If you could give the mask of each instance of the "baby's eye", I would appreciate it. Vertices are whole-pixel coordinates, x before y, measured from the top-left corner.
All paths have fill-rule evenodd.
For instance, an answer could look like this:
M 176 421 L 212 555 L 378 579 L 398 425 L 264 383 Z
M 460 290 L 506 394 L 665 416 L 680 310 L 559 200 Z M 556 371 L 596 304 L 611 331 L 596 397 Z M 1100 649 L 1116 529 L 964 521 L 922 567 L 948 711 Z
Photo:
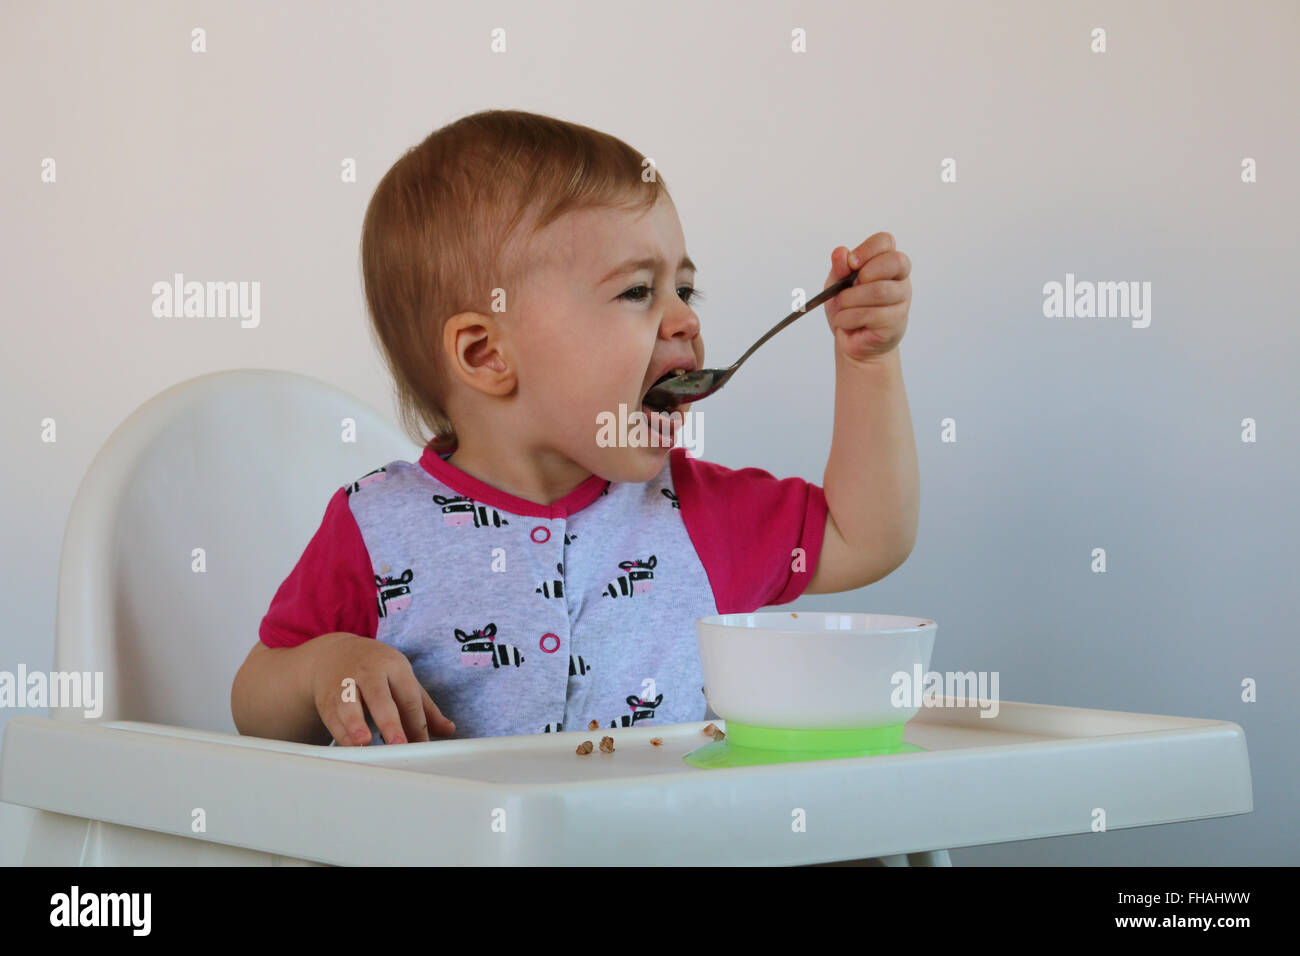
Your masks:
M 654 294 L 654 288 L 641 284 L 624 293 L 619 297 L 635 302 L 642 302 L 647 300 L 639 295 L 633 296 L 640 290 L 644 290 L 649 296 Z M 702 297 L 702 293 L 690 286 L 681 286 L 678 290 L 679 295 L 688 304 Z

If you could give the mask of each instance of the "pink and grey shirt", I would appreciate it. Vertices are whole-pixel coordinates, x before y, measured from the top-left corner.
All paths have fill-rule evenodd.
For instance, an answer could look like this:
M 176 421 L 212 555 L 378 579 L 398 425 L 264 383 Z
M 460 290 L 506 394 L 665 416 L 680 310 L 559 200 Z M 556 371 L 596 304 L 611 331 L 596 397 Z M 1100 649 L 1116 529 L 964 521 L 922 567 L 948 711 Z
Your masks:
M 341 631 L 378 639 L 401 651 L 442 713 L 455 722 L 457 739 L 587 729 L 593 719 L 603 728 L 692 722 L 716 717 L 706 703 L 695 624 L 698 617 L 789 603 L 803 592 L 818 564 L 828 509 L 822 488 L 797 477 L 778 479 L 760 468 L 733 469 L 689 457 L 681 447 L 672 448 L 660 474 L 645 483 L 611 483 L 594 475 L 550 506 L 515 497 L 466 474 L 427 447 L 418 463 L 395 460 L 335 492 L 318 529 L 274 598 L 260 626 L 260 641 L 270 647 L 292 647 L 322 634 Z

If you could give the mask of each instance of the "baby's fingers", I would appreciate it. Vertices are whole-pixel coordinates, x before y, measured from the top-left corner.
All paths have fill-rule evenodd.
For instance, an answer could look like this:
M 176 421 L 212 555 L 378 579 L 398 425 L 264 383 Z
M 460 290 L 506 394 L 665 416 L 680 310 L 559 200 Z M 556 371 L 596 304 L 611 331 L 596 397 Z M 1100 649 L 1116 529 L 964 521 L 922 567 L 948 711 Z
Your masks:
M 346 696 L 340 692 L 330 692 L 328 701 L 322 706 L 318 706 L 318 712 L 324 723 L 340 746 L 363 746 L 370 743 L 373 735 L 367 725 L 365 713 L 361 702 L 356 695 L 357 687 L 354 685 L 349 689 L 353 692 Z
M 380 672 L 357 682 L 365 707 L 379 730 L 386 744 L 405 743 L 407 739 L 397 705 L 394 701 L 386 674 Z
M 414 742 L 429 741 L 429 730 L 425 710 L 423 688 L 408 667 L 402 673 L 389 675 L 388 683 L 405 731 L 407 739 Z
M 336 744 L 340 746 L 348 746 L 359 745 L 365 742 L 365 739 L 359 741 L 354 739 L 350 731 L 341 718 L 338 711 L 331 707 L 318 711 L 320 718 Z M 369 734 L 368 728 L 365 732 L 368 740 Z M 361 724 L 364 728 L 364 719 Z
M 430 730 L 435 733 L 442 736 L 450 736 L 455 730 L 455 723 L 444 716 L 422 685 L 421 690 L 424 711 Z
M 846 247 L 837 247 L 832 254 L 832 267 L 823 288 L 827 288 L 842 279 L 853 271 L 853 267 L 849 264 L 848 257 L 850 250 Z

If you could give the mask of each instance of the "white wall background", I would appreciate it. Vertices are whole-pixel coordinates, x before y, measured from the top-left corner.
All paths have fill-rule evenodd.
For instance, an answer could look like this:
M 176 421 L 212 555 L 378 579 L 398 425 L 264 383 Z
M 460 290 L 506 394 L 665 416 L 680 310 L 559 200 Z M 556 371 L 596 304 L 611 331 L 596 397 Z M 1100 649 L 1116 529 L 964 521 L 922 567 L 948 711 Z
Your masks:
M 1300 338 L 1296 331 L 1298 10 L 1294 2 L 819 2 L 502 2 L 498 4 L 151 2 L 6 4 L 0 17 L 3 328 L 0 434 L 5 482 L 0 670 L 50 669 L 60 538 L 79 480 L 102 441 L 138 404 L 175 383 L 216 369 L 284 366 L 337 383 L 378 408 L 392 408 L 389 381 L 367 335 L 357 260 L 361 216 L 375 182 L 403 150 L 453 118 L 488 107 L 533 109 L 613 132 L 655 159 L 673 191 L 706 302 L 700 308 L 710 360 L 727 364 L 790 308 L 791 288 L 821 289 L 832 249 L 887 229 L 913 260 L 914 299 L 902 356 L 923 474 L 920 538 L 909 562 L 864 591 L 806 598 L 791 606 L 910 613 L 939 621 L 935 670 L 999 670 L 1003 699 L 1230 720 L 1246 728 L 1254 770 L 1255 813 L 1231 818 L 952 851 L 954 864 L 1297 864 L 1297 504 Z M 709 404 L 704 458 L 821 481 L 832 429 L 832 341 L 821 311 L 788 329 Z M 153 318 L 151 284 L 178 271 L 197 280 L 261 281 L 261 323 Z M 1120 319 L 1043 317 L 1043 287 L 1073 272 L 1080 280 L 1151 282 L 1150 327 Z M 0 805 L 0 864 L 20 861 L 23 809 Z M 355 157 L 360 182 L 340 182 L 340 163 Z M 490 53 L 490 30 L 507 30 L 507 53 Z M 190 52 L 193 28 L 207 30 L 207 53 Z M 1242 679 L 1258 681 L 1258 702 L 1241 702 Z M 41 442 L 43 418 L 57 420 L 57 444 Z M 57 184 L 40 181 L 44 158 L 57 160 Z M 807 53 L 791 52 L 791 30 L 807 31 Z M 1091 571 L 1092 549 L 1106 549 L 1107 573 Z M 957 442 L 941 442 L 942 419 L 956 420 Z M 1242 419 L 1256 420 L 1258 441 L 1242 442 Z M 957 182 L 940 181 L 944 159 L 957 161 Z M 1258 182 L 1241 181 L 1246 158 L 1257 163 Z M 1095 28 L 1106 30 L 1106 52 L 1090 49 Z M 256 621 L 230 638 L 251 645 Z

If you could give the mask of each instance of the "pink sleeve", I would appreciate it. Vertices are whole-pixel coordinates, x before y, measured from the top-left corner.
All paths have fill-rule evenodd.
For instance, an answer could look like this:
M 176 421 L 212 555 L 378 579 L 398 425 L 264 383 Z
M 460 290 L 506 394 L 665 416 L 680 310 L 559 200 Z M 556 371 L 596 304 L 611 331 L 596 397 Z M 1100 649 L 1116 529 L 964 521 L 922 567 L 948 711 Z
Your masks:
M 827 509 L 823 488 L 795 476 L 779 480 L 770 473 L 754 466 L 736 470 L 687 456 L 681 447 L 670 450 L 672 474 L 682 518 L 712 586 L 719 613 L 745 613 L 766 606 L 788 603 L 802 594 L 816 569 L 824 537 Z M 795 547 L 804 549 L 803 570 L 793 570 Z
M 378 628 L 377 596 L 370 559 L 359 528 L 350 510 L 346 488 L 340 488 L 330 500 L 321 523 L 293 570 L 280 586 L 259 628 L 260 642 L 269 647 L 292 647 L 323 634 L 341 631 L 374 638 Z

